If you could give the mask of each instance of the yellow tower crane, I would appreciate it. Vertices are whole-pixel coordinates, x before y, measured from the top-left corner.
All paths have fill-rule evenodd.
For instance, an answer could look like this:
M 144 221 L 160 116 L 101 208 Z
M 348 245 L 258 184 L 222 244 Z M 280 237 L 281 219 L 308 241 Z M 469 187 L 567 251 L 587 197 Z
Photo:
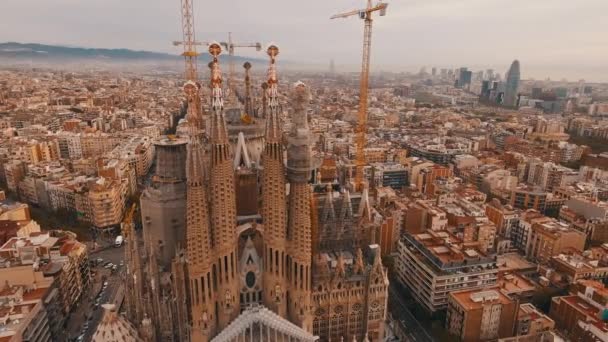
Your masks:
M 201 94 L 200 92 L 201 86 L 198 81 L 197 66 L 197 57 L 199 54 L 195 46 L 206 44 L 196 41 L 194 23 L 193 0 L 181 0 L 181 13 L 183 37 L 183 41 L 174 41 L 173 45 L 178 46 L 183 44 L 184 50 L 182 54 L 185 60 L 185 82 L 183 90 L 188 100 L 188 122 L 199 129 L 203 128 L 202 110 L 201 101 Z
M 364 29 L 363 52 L 361 73 L 360 80 L 360 87 L 358 115 L 358 122 L 356 130 L 356 171 L 355 186 L 358 191 L 362 191 L 363 179 L 363 169 L 366 163 L 364 152 L 366 142 L 367 120 L 368 95 L 369 85 L 370 59 L 372 31 L 372 14 L 378 11 L 380 16 L 385 16 L 388 4 L 380 2 L 374 6 L 371 0 L 367 0 L 367 8 L 356 10 L 332 16 L 331 19 L 352 17 L 354 15 L 358 15 L 360 19 L 364 20 Z
M 183 41 L 175 41 L 172 43 L 176 46 L 183 45 L 184 49 L 182 55 L 185 59 L 185 75 L 186 81 L 197 82 L 197 57 L 199 54 L 196 49 L 196 45 L 202 45 L 201 43 L 196 41 L 194 25 L 193 4 L 193 0 L 181 0 L 181 13 L 183 36 Z

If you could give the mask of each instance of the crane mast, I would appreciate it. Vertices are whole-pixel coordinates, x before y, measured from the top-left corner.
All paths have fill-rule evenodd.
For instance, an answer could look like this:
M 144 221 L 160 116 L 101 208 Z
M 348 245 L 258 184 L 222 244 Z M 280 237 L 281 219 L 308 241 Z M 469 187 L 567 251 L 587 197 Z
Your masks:
M 182 44 L 184 48 L 182 55 L 185 59 L 185 63 L 186 67 L 185 72 L 185 76 L 186 80 L 196 82 L 197 80 L 197 56 L 199 55 L 196 50 L 196 43 L 194 26 L 193 5 L 193 0 L 181 0 L 182 23 L 183 37 L 183 41 L 174 43 L 175 45 Z
M 181 54 L 185 60 L 185 82 L 183 89 L 188 101 L 188 108 L 187 119 L 191 126 L 200 130 L 203 129 L 203 125 L 201 98 L 201 86 L 198 81 L 197 64 L 197 56 L 199 55 L 196 48 L 197 45 L 202 45 L 202 43 L 196 41 L 194 23 L 193 0 L 181 0 L 181 13 L 183 40 L 173 42 L 174 46 L 183 45 L 184 52 Z
M 358 14 L 360 18 L 364 20 L 364 30 L 363 49 L 360 82 L 359 107 L 358 110 L 358 121 L 356 129 L 356 169 L 355 188 L 361 192 L 363 184 L 363 169 L 366 163 L 364 152 L 366 141 L 368 100 L 371 51 L 372 31 L 372 13 L 379 11 L 380 17 L 385 15 L 388 4 L 381 2 L 374 6 L 371 0 L 367 0 L 367 7 L 363 9 L 348 12 L 332 16 L 331 19 L 340 18 L 346 18 Z

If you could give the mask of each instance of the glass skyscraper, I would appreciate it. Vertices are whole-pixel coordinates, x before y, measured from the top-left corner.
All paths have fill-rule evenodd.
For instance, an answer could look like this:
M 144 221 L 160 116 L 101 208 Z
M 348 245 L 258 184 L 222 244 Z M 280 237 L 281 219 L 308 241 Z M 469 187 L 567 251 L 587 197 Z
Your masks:
M 520 64 L 518 60 L 515 60 L 511 65 L 507 74 L 504 100 L 503 105 L 511 107 L 516 107 L 517 103 L 518 92 L 520 79 Z

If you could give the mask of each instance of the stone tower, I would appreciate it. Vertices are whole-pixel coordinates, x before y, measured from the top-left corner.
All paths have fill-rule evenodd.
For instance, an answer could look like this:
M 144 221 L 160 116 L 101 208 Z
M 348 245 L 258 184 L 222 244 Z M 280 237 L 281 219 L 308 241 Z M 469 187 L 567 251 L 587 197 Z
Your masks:
M 211 131 L 209 135 L 210 143 L 210 191 L 214 198 L 211 202 L 211 222 L 214 252 L 213 257 L 217 258 L 212 270 L 214 291 L 217 287 L 218 294 L 216 300 L 216 321 L 220 330 L 228 325 L 239 313 L 237 300 L 238 296 L 238 280 L 236 272 L 238 258 L 237 251 L 235 186 L 232 153 L 223 112 L 222 79 L 218 59 L 221 49 L 219 44 L 211 44 L 209 50 L 213 58 L 211 86 L 212 90 L 212 96 Z
M 209 284 L 211 276 L 211 238 L 209 221 L 208 190 L 206 186 L 204 170 L 204 150 L 200 141 L 200 137 L 195 129 L 191 126 L 191 134 L 187 152 L 187 242 L 188 272 L 191 293 L 190 300 L 191 306 L 192 328 L 192 340 L 204 340 L 202 336 L 215 329 L 215 322 L 212 318 L 216 306 L 211 299 L 212 290 Z
M 279 51 L 276 46 L 271 46 L 268 50 L 270 60 L 265 98 L 269 99 L 266 124 L 265 149 L 261 159 L 264 167 L 262 178 L 262 215 L 265 229 L 264 240 L 264 263 L 267 267 L 264 277 L 264 305 L 272 310 L 280 316 L 286 317 L 287 311 L 285 294 L 287 289 L 285 274 L 287 247 L 286 232 L 287 228 L 286 189 L 281 125 L 279 116 L 280 112 L 278 100 L 278 80 L 276 72 L 275 59 Z
M 218 43 L 210 44 L 209 51 L 214 59 L 211 64 L 212 112 L 209 119 L 209 174 L 205 173 L 204 163 L 205 159 L 204 152 L 196 127 L 191 127 L 191 139 L 188 147 L 187 170 L 188 185 L 187 196 L 187 239 L 188 273 L 190 281 L 190 307 L 192 322 L 191 341 L 208 341 L 231 322 L 239 314 L 237 297 L 239 281 L 237 275 L 237 259 L 235 187 L 231 153 L 223 112 L 222 78 L 218 60 L 221 49 Z
M 307 113 L 310 96 L 308 87 L 299 81 L 295 85 L 291 95 L 293 109 L 291 117 L 292 127 L 287 137 L 288 144 L 287 151 L 287 175 L 290 190 L 288 202 L 288 228 L 287 233 L 289 240 L 290 254 L 288 258 L 287 274 L 290 281 L 290 287 L 288 295 L 288 315 L 290 319 L 308 331 L 312 331 L 311 308 L 312 258 L 312 245 L 311 241 L 312 233 L 311 208 L 312 199 L 310 186 L 308 182 L 314 169 L 312 158 L 312 149 L 313 141 L 311 132 L 308 126 Z

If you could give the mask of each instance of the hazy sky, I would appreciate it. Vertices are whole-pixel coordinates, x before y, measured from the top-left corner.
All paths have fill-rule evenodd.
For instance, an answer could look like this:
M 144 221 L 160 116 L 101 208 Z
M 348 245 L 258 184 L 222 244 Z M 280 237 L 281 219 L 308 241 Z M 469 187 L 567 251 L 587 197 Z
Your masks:
M 453 67 L 468 66 L 473 69 L 491 67 L 504 74 L 515 57 L 522 62 L 522 78 L 560 78 L 608 81 L 608 30 L 606 23 L 608 0 L 392 0 L 387 15 L 374 21 L 373 70 L 397 70 L 416 71 L 423 66 Z M 225 40 L 227 31 L 232 31 L 236 41 L 275 41 L 281 49 L 283 59 L 327 66 L 332 57 L 340 70 L 352 70 L 360 60 L 363 22 L 355 17 L 337 20 L 327 19 L 333 14 L 365 6 L 365 0 L 194 0 L 198 40 Z M 172 46 L 170 42 L 181 37 L 179 0 L 0 0 L 0 41 L 36 42 L 89 47 L 128 48 L 178 53 L 179 49 Z M 238 54 L 253 55 L 242 50 Z

